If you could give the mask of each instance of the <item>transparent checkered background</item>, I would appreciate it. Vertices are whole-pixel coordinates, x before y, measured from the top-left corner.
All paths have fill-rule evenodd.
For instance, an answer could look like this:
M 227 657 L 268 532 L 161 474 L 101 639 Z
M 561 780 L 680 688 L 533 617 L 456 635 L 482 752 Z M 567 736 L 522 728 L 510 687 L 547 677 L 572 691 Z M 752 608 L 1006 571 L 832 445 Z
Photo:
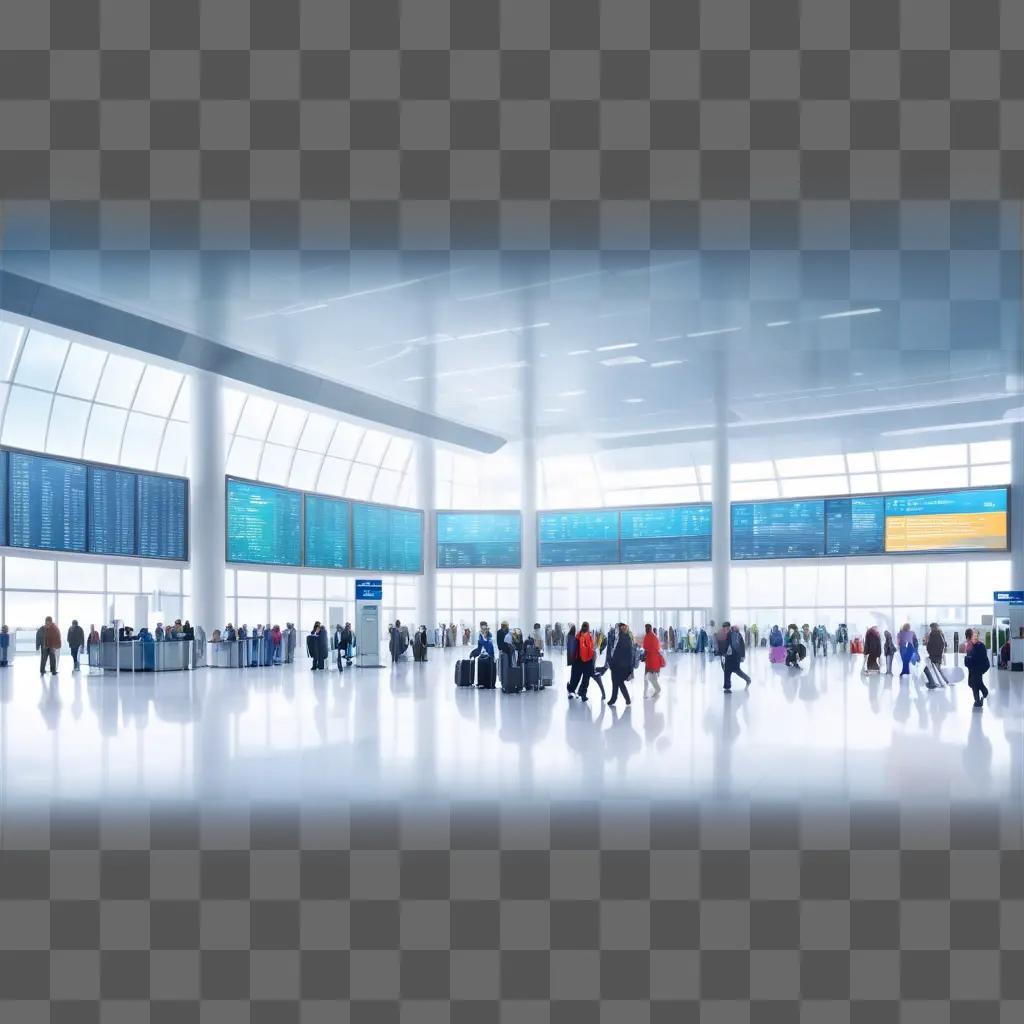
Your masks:
M 1018 1022 L 1024 1009 L 1024 863 L 1020 805 L 958 804 L 938 809 L 894 802 L 822 807 L 808 803 L 658 802 L 636 799 L 588 803 L 383 803 L 312 809 L 188 805 L 122 809 L 69 804 L 5 811 L 0 848 L 0 1018 L 7 1024 L 113 1021 L 192 1022 L 579 1021 L 730 1022 Z
M 777 299 L 892 298 L 914 318 L 938 301 L 930 348 L 968 337 L 975 348 L 1018 337 L 1020 199 L 1024 198 L 1024 3 L 1000 0 L 150 0 L 0 0 L 0 247 L 40 276 L 81 254 L 96 255 L 111 287 L 161 281 L 168 270 L 274 258 L 302 267 L 397 253 L 409 258 L 594 259 L 629 265 L 700 249 L 693 296 L 769 304 Z M 7 1024 L 310 1022 L 641 1022 L 881 1024 L 1003 1024 L 1024 1019 L 1024 870 L 1020 804 L 947 807 L 651 804 L 642 800 L 583 805 L 389 805 L 324 809 L 48 806 L 0 809 L 0 1020 Z

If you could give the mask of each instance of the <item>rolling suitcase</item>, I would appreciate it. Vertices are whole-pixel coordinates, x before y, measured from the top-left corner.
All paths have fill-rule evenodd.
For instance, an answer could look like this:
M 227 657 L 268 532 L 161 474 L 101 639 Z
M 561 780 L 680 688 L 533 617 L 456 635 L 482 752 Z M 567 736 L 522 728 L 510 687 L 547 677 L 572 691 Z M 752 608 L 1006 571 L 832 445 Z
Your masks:
M 477 674 L 478 678 L 478 685 L 482 688 L 491 689 L 495 688 L 496 682 L 496 669 L 494 659 L 486 656 L 481 656 L 478 660 Z
M 523 689 L 523 667 L 519 665 L 515 666 L 509 665 L 503 675 L 502 682 L 502 691 L 505 693 L 520 693 Z
M 553 685 L 553 662 L 549 660 L 539 660 L 539 664 L 541 686 L 548 687 Z
M 927 689 L 935 689 L 947 684 L 947 682 L 940 668 L 930 661 L 922 661 L 924 678 Z
M 468 687 L 473 685 L 474 679 L 474 672 L 473 661 L 468 659 L 459 659 L 455 665 L 455 685 L 459 687 Z
M 524 689 L 529 690 L 536 691 L 541 689 L 539 661 L 532 659 L 523 663 L 522 668 Z
M 769 650 L 769 659 L 771 664 L 781 664 L 786 662 L 786 647 L 771 647 Z

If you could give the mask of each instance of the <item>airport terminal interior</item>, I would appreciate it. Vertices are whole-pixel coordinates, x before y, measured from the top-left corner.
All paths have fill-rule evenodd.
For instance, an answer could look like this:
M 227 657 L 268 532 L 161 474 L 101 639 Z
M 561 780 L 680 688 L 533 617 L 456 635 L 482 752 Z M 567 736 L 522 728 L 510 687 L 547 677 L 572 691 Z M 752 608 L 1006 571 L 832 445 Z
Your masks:
M 0 1024 L 429 1024 L 433 1023 L 1008 1024 L 1024 1014 L 1024 14 L 1008 0 L 150 0 L 0 1 Z

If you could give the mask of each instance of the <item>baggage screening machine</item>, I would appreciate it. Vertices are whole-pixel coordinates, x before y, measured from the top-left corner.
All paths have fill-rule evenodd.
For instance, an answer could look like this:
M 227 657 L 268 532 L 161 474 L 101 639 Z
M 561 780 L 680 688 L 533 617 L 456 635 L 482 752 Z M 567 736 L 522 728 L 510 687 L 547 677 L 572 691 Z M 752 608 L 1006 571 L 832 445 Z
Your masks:
M 998 638 L 1000 630 L 1006 630 L 1010 641 L 1010 671 L 1024 671 L 1024 590 L 1010 590 L 1008 591 L 995 591 L 993 595 L 992 640 L 991 660 L 994 665 L 998 664 L 999 646 Z
M 382 668 L 380 645 L 381 641 L 380 624 L 380 616 L 382 597 L 382 581 L 378 579 L 355 579 L 355 598 L 356 668 Z

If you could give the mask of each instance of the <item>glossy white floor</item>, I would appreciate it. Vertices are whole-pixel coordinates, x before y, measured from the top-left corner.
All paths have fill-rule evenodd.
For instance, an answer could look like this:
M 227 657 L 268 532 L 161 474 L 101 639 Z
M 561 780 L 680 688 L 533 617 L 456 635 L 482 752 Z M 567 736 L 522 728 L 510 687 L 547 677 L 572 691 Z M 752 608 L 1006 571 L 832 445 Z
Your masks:
M 930 692 L 920 680 L 861 675 L 859 657 L 810 658 L 801 672 L 769 665 L 763 649 L 747 660 L 754 685 L 725 697 L 719 665 L 688 654 L 670 656 L 658 700 L 643 700 L 639 679 L 632 689 L 633 707 L 606 708 L 593 688 L 589 706 L 566 700 L 563 661 L 557 660 L 554 688 L 515 696 L 453 686 L 454 652 L 433 651 L 427 664 L 405 663 L 379 670 L 310 673 L 307 662 L 276 668 L 116 676 L 72 671 L 65 657 L 59 677 L 41 684 L 34 659 L 24 657 L 0 672 L 0 797 L 6 804 L 52 797 L 128 801 L 137 798 L 275 799 L 314 802 L 336 798 L 578 796 L 587 799 L 633 793 L 679 797 L 947 800 L 980 797 L 1015 800 L 1024 795 L 1024 675 L 990 673 L 991 700 L 976 714 L 965 682 Z

